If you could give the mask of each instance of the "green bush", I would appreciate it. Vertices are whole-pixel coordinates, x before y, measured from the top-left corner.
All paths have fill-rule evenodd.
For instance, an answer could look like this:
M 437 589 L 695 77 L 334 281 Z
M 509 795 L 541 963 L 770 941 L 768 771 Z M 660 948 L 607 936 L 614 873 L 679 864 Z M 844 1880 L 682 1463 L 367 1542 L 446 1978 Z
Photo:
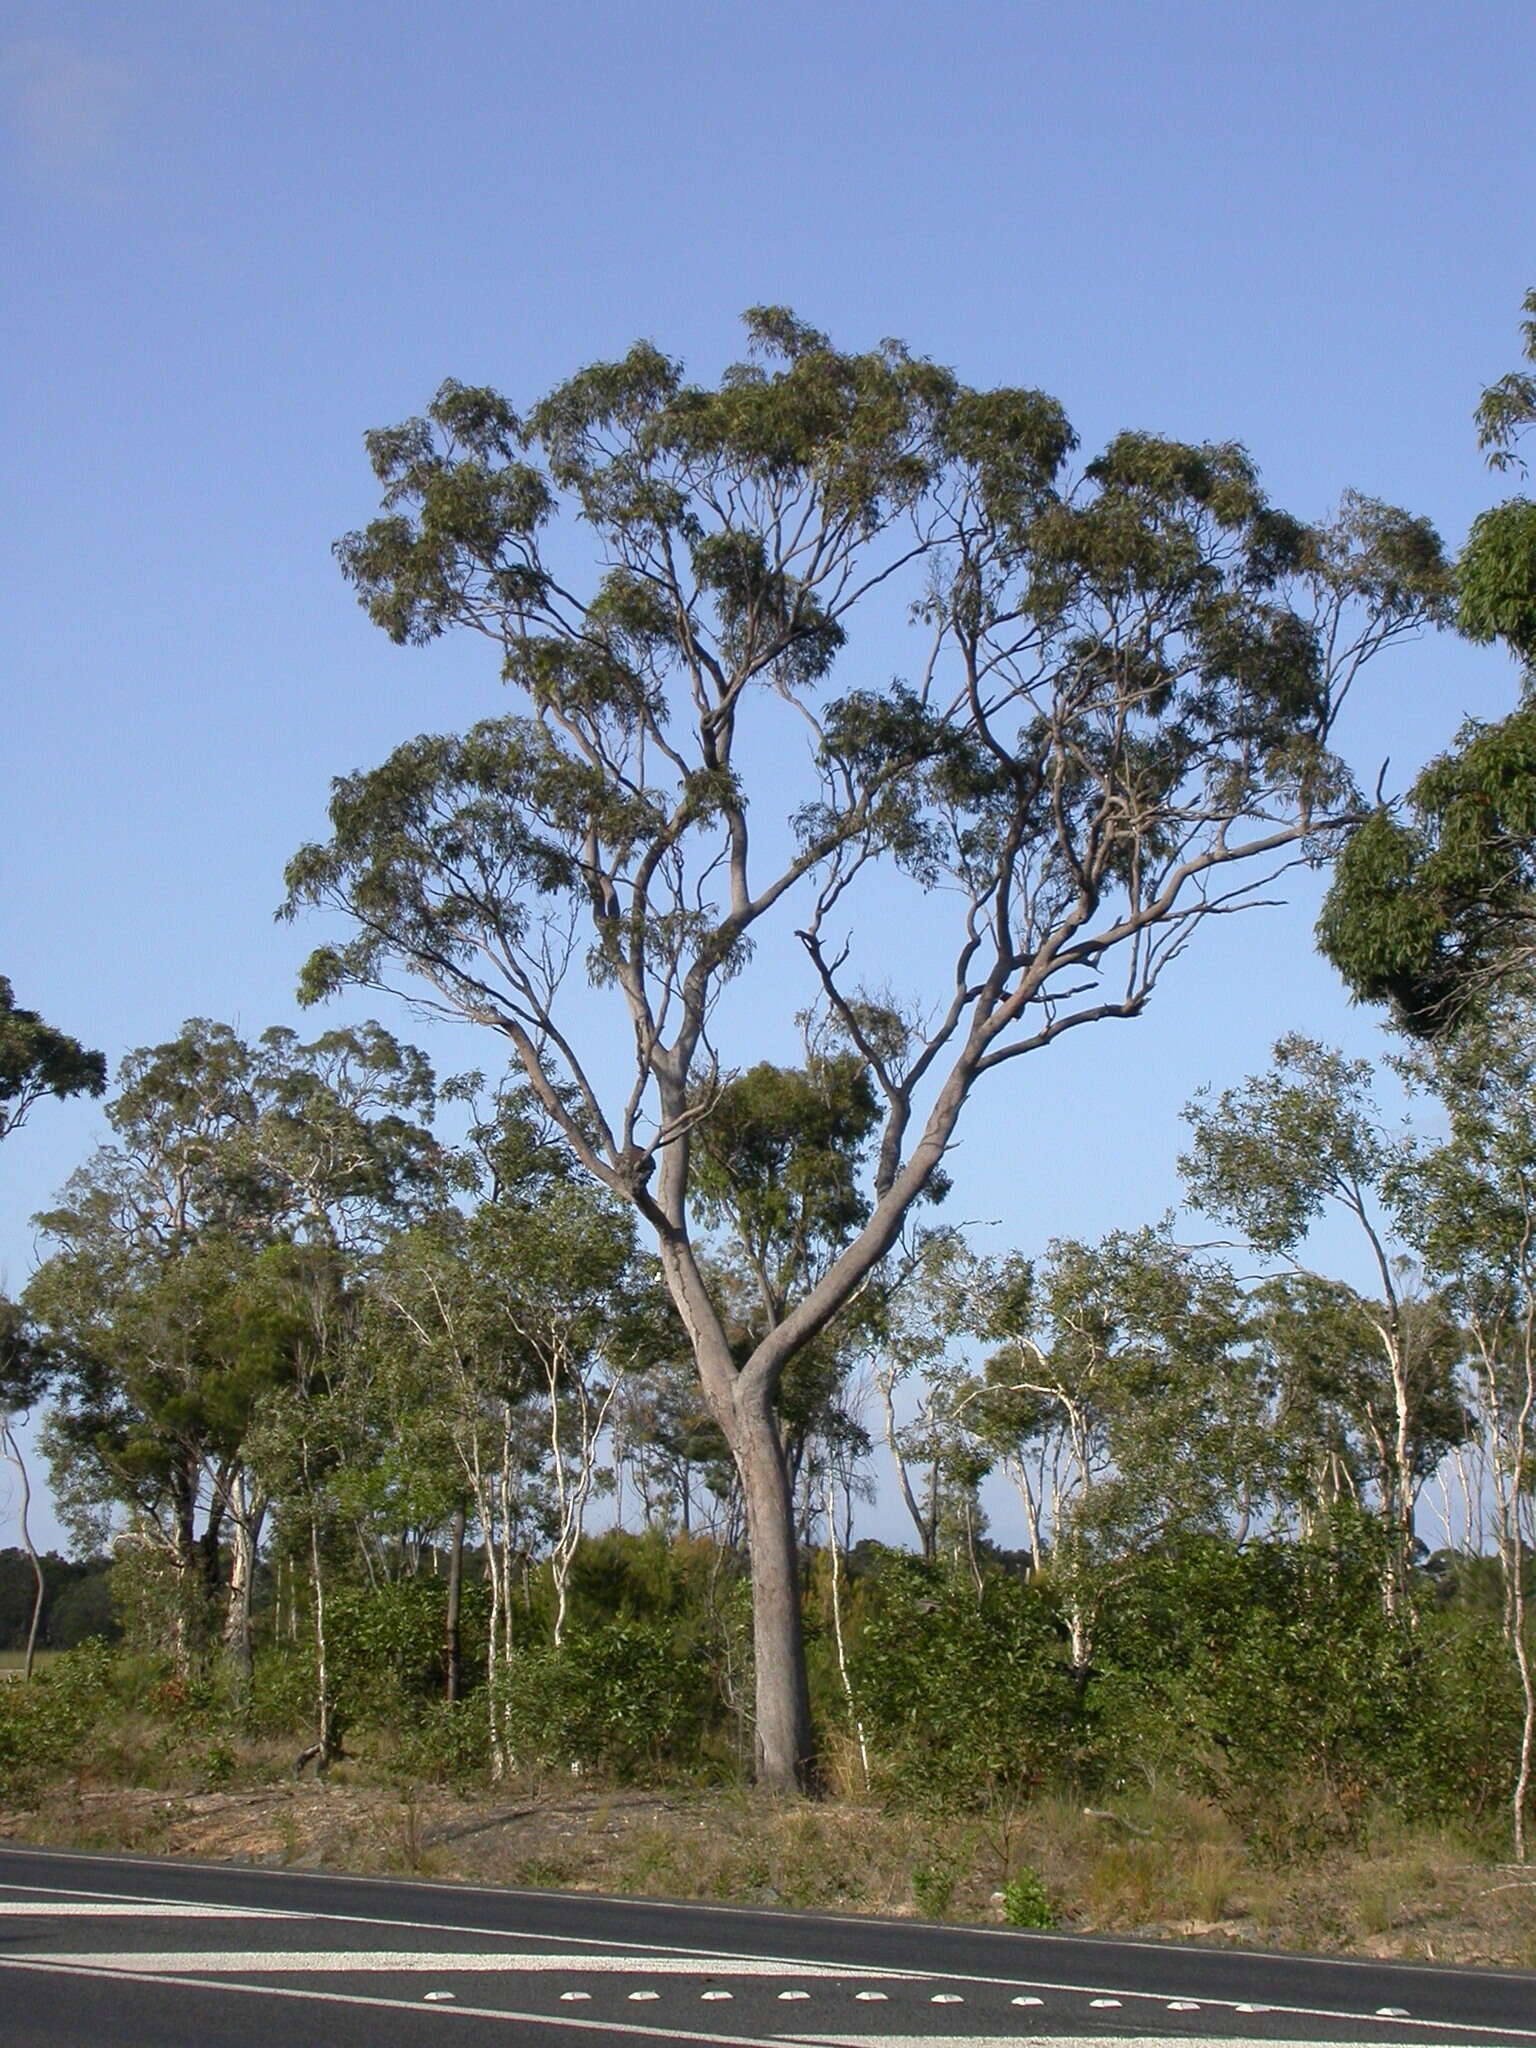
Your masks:
M 393 1718 L 403 1703 L 440 1694 L 442 1688 L 447 1589 L 442 1579 L 407 1577 L 374 1586 L 338 1588 L 326 1601 L 327 1670 L 337 1706 L 349 1724 Z
M 988 1577 L 980 1593 L 971 1579 L 891 1553 L 863 1591 L 863 1627 L 850 1661 L 856 1703 L 880 1776 L 892 1790 L 921 1799 L 964 1805 L 996 1793 L 1022 1794 L 1035 1790 L 1070 1759 L 1075 1740 L 1077 1697 L 1063 1658 L 1058 1619 L 1042 1590 L 1001 1575 Z
M 489 1759 L 489 1733 L 486 1695 L 483 1691 L 455 1702 L 435 1701 L 428 1704 L 403 1732 L 395 1761 L 395 1776 L 407 1783 L 439 1783 L 465 1794 L 483 1780 Z
M 315 1718 L 315 1662 L 312 1648 L 306 1643 L 285 1643 L 260 1650 L 256 1656 L 244 1716 L 245 1730 L 254 1737 L 285 1741 L 302 1733 L 310 1740 Z
M 502 1682 L 503 1723 L 512 1753 L 519 1764 L 590 1767 L 624 1779 L 652 1777 L 666 1769 L 687 1769 L 697 1764 L 715 1708 L 709 1671 L 698 1659 L 680 1654 L 676 1631 L 664 1621 L 629 1621 L 572 1629 L 559 1649 L 542 1642 L 521 1646 Z
M 1009 1925 L 1022 1928 L 1046 1930 L 1056 1926 L 1056 1914 L 1049 1892 L 1038 1872 L 1026 1867 L 1018 1871 L 1003 1887 L 1003 1917 Z
M 101 1721 L 111 1707 L 113 1654 L 105 1644 L 93 1641 L 65 1653 L 29 1683 L 11 1679 L 0 1686 L 0 1781 L 14 1797 L 88 1763 Z
M 1410 1818 L 1432 1817 L 1498 1796 L 1513 1749 L 1509 1689 L 1494 1632 L 1481 1614 L 1443 1612 L 1426 1586 L 1407 1610 L 1389 1616 L 1382 1601 L 1384 1558 L 1379 1531 L 1364 1520 L 1342 1522 L 1328 1545 L 1257 1544 L 1240 1549 L 1210 1538 L 1141 1560 L 1106 1602 L 1087 1699 L 1090 1735 L 1084 1761 L 1102 1783 L 1168 1783 L 1215 1800 L 1252 1834 L 1283 1827 L 1292 1847 L 1317 1847 L 1330 1838 L 1353 1835 L 1372 1806 L 1388 1801 Z

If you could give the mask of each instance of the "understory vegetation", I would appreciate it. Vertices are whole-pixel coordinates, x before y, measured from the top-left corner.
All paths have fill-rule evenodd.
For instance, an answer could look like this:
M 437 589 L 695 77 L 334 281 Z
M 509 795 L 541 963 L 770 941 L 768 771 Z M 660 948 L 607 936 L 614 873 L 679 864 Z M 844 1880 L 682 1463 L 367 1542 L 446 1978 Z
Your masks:
M 1397 1613 L 1383 1610 L 1380 1527 L 1344 1512 L 1307 1544 L 1195 1538 L 1139 1560 L 1104 1599 L 1092 1666 L 1072 1668 L 1070 1624 L 1053 1574 L 1004 1555 L 930 1561 L 866 1542 L 840 1561 L 840 1662 L 829 1550 L 808 1556 L 804 1586 L 815 1710 L 829 1796 L 801 1814 L 752 1802 L 748 1594 L 740 1561 L 710 1539 L 610 1532 L 583 1540 L 571 1576 L 564 1641 L 550 1639 L 555 1596 L 548 1568 L 529 1570 L 518 1587 L 517 1646 L 493 1703 L 484 1675 L 485 1578 L 471 1569 L 462 1606 L 463 1693 L 447 1700 L 445 1557 L 423 1548 L 389 1580 L 336 1570 L 329 1638 L 337 1753 L 323 1789 L 293 1777 L 314 1730 L 315 1649 L 302 1606 L 265 1567 L 258 1580 L 255 1654 L 248 1684 L 213 1654 L 186 1675 L 164 1651 L 173 1591 L 142 1557 L 113 1566 L 119 1637 L 55 1656 L 30 1685 L 0 1684 L 0 1781 L 8 1786 L 5 1828 L 119 1845 L 208 1847 L 189 1821 L 244 1828 L 215 1842 L 227 1853 L 700 1895 L 1090 1926 L 1160 1926 L 1424 1953 L 1425 1912 L 1459 1916 L 1455 1890 L 1504 1854 L 1523 1703 L 1500 1638 L 1502 1598 L 1488 1561 L 1444 1552 L 1425 1561 Z M 1480 1891 L 1515 1914 L 1471 1951 L 1532 1961 L 1524 1893 L 1504 1898 L 1493 1871 Z M 511 1749 L 511 1767 L 492 1785 L 492 1722 Z M 1442 1956 L 1465 1952 L 1453 1923 L 1439 1934 Z

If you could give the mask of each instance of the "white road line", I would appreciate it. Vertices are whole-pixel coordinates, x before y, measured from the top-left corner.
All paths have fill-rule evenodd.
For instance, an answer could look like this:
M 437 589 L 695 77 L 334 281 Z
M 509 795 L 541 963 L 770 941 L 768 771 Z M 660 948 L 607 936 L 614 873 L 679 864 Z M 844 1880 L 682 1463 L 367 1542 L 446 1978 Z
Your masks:
M 907 1972 L 756 1957 L 618 1955 L 606 1953 L 309 1949 L 305 1950 L 64 1952 L 35 1952 L 14 1961 L 87 1972 L 184 1979 L 213 1972 L 243 1975 L 456 1972 L 487 1975 L 578 1974 L 865 1981 L 943 1981 L 941 1973 Z M 1536 2029 L 1462 2023 L 1452 2031 L 1442 2022 L 1419 2018 L 1393 2018 L 1388 2024 L 1447 2039 L 1501 2038 L 1536 2042 Z M 1253 2004 L 1208 1998 L 1200 2003 L 1209 2010 L 1327 2020 L 1367 2027 L 1372 2016 L 1333 2009 Z M 1182 2003 L 1170 2007 L 1165 1993 L 1127 1992 L 1107 1994 L 1094 1987 L 1037 1982 L 1037 1989 L 1087 1999 L 1090 2006 L 1119 2006 L 1126 2000 L 1158 2003 L 1166 2009 L 1189 2009 Z M 949 1981 L 1008 1985 L 1018 1980 L 965 1978 L 950 1974 Z M 931 2003 L 963 2002 L 954 1993 L 940 1993 Z
M 181 1903 L 162 1903 L 153 1907 L 120 1901 L 44 1900 L 31 1899 L 15 1901 L 0 1899 L 0 1921 L 16 1917 L 60 1918 L 128 1918 L 141 1920 L 166 1918 L 308 1920 L 313 1916 L 300 1912 L 219 1905 L 200 1905 Z
M 296 1918 L 311 1923 L 377 1928 L 403 1932 L 466 1936 L 501 1942 L 559 1941 L 562 1937 L 497 1927 L 318 1910 L 252 1909 L 252 1917 Z M 761 1956 L 726 1950 L 707 1950 L 675 1944 L 650 1942 L 632 1943 L 611 1938 L 571 1936 L 582 1952 L 604 1951 L 632 1961 L 636 1950 L 654 1956 L 674 1956 L 706 1971 L 715 1964 L 730 1966 L 760 1962 Z M 783 1974 L 837 1974 L 895 1979 L 936 1979 L 947 1973 L 901 1968 L 791 1961 L 783 1963 Z M 24 1890 L 34 1895 L 43 1891 L 65 1898 L 100 1899 L 100 1893 L 35 1886 L 11 1885 L 0 1881 L 0 1891 Z M 155 1918 L 157 1906 L 174 1903 L 148 1895 L 135 1895 L 133 1902 L 144 1918 Z M 314 1875 L 284 1871 L 284 1877 Z M 0 1901 L 0 1913 L 11 1910 Z M 1013 1980 L 981 1979 L 988 1982 Z
M 286 1950 L 206 1950 L 153 1952 L 29 1951 L 25 1960 L 115 1972 L 271 1974 L 459 1972 L 469 1974 L 606 1974 L 636 1976 L 881 1980 L 900 1977 L 903 1973 L 794 1963 L 765 1958 L 745 1959 L 720 1966 L 715 1958 L 686 1959 L 667 1957 L 425 1950 L 415 1951 L 326 1949 Z
M 790 1909 L 748 1908 L 731 1904 L 640 1899 L 612 1900 L 595 1896 L 581 1899 L 582 1904 L 619 1904 L 645 1913 L 764 1919 L 792 1923 L 799 1917 Z M 164 1878 L 166 1859 L 2 1846 L 0 1857 L 27 1855 L 97 1867 L 146 1869 Z M 528 1887 L 477 1886 L 446 1881 L 416 1880 L 417 1888 L 442 1895 L 465 1894 L 507 1902 L 526 1898 L 548 1903 L 571 1895 Z M 1074 1945 L 1076 1937 L 1035 1930 L 971 1926 L 964 1929 L 966 1937 L 1049 1948 Z M 1286 1964 L 1334 1970 L 1380 1970 L 1380 1959 L 1265 1952 L 1265 1964 Z M 339 1881 L 334 1873 L 283 1868 L 279 1873 L 285 1880 L 324 1884 L 342 1881 L 360 1887 L 400 1889 L 407 1881 L 395 1876 L 351 1875 Z M 1210 1947 L 1146 1939 L 1122 1939 L 1102 1945 L 1154 1956 L 1183 1955 L 1210 1960 Z M 447 1932 L 474 1933 L 497 1932 L 474 1927 L 319 1912 L 305 1917 L 355 1920 L 360 1924 L 432 1927 Z M 1029 1972 L 1015 1970 L 1006 1976 L 935 1971 L 900 1973 L 995 1984 L 1035 1981 Z M 826 1924 L 863 1929 L 896 1925 L 887 1917 L 850 1914 L 816 1916 Z M 177 1864 L 179 1870 L 227 1879 L 246 1875 L 226 1864 L 188 1860 Z M 1477 1968 L 1478 1980 L 1531 1983 L 1532 1972 Z M 1465 1977 L 1468 1969 L 1417 1963 L 1413 1967 L 1419 1976 Z M 1323 2017 L 1331 2016 L 1320 2009 L 1282 2006 L 1274 2010 Z M 0 1883 L 0 1888 L 36 1892 L 47 1888 Z M 663 1943 L 640 1943 L 655 1952 L 676 1946 Z M 902 1924 L 904 1932 L 922 1931 L 909 1922 Z M 1509 2031 L 1521 2038 L 1536 2038 L 1519 2029 Z M 589 1946 L 623 1946 L 591 1940 Z

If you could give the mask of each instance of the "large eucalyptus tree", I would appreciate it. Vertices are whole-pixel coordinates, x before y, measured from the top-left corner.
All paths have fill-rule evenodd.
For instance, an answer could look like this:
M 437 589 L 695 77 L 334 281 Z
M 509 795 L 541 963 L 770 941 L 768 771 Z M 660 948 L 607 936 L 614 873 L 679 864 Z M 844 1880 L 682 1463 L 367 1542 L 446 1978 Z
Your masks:
M 650 1229 L 708 1401 L 740 1472 L 753 1563 L 759 1775 L 789 1788 L 812 1768 L 793 1517 L 775 1403 L 784 1370 L 867 1282 L 945 1157 L 966 1099 L 980 1078 L 1087 1023 L 1135 1017 L 1206 919 L 1246 904 L 1279 866 L 1322 853 L 1364 807 L 1331 743 L 1340 704 L 1369 658 L 1441 611 L 1446 585 L 1438 539 L 1424 522 L 1353 497 L 1333 524 L 1312 528 L 1270 506 L 1243 449 L 1123 433 L 1082 469 L 1061 405 L 1032 389 L 975 390 L 895 343 L 851 355 L 779 308 L 748 314 L 749 358 L 702 387 L 650 344 L 580 372 L 522 415 L 494 391 L 444 384 L 425 416 L 368 436 L 383 515 L 339 544 L 340 562 L 372 618 L 400 644 L 463 628 L 484 638 L 519 707 L 460 735 L 424 736 L 334 786 L 330 837 L 290 863 L 288 908 L 339 909 L 353 929 L 310 959 L 304 995 L 387 984 L 494 1029 L 591 1174 L 634 1206 Z M 867 1213 L 834 1257 L 738 1358 L 696 1237 L 698 1133 L 729 1074 L 756 1057 L 718 1041 L 722 994 L 756 952 L 765 978 L 753 1032 L 813 1000 L 869 1074 L 881 1116 L 871 1140 Z

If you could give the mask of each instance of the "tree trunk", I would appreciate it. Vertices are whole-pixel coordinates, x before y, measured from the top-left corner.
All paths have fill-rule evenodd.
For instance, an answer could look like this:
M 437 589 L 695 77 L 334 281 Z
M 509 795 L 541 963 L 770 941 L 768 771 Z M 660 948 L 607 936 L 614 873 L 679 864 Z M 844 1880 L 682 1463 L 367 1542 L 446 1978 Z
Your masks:
M 463 1555 L 466 1524 L 466 1509 L 460 1504 L 454 1510 L 451 1525 L 445 1627 L 445 1699 L 451 1704 L 459 1701 L 461 1690 L 461 1629 L 460 1622 Z
M 261 1526 L 265 1516 L 265 1503 L 254 1495 L 245 1473 L 236 1473 L 230 1483 L 231 1556 L 224 1635 L 224 1647 L 242 1699 L 248 1694 L 253 1674 L 252 1600 Z
M 738 1414 L 732 1446 L 744 1496 L 752 1579 L 756 1722 L 756 1776 L 766 1788 L 785 1793 L 804 1792 L 812 1788 L 814 1765 L 792 1493 L 778 1432 L 766 1398 L 755 1410 Z
M 310 1553 L 313 1629 L 316 1661 L 315 1680 L 316 1743 L 299 1758 L 295 1774 L 302 1770 L 304 1762 L 313 1758 L 317 1777 L 325 1776 L 337 1745 L 333 1706 L 329 1684 L 328 1649 L 323 1572 L 320 1549 L 318 1512 L 311 1501 L 310 1520 Z
M 30 1683 L 33 1675 L 37 1642 L 45 1600 L 46 1584 L 41 1562 L 30 1534 L 29 1521 L 31 1494 L 29 1475 L 8 1414 L 0 1414 L 0 1437 L 7 1457 L 17 1472 L 21 1491 L 19 1521 L 19 1533 L 34 1576 L 34 1594 L 25 1649 L 24 1682 Z
M 847 1659 L 841 1600 L 841 1548 L 837 1519 L 833 1477 L 829 1469 L 826 1483 L 825 1512 L 831 1571 L 831 1604 L 835 1647 L 840 1678 L 859 1755 L 863 1790 L 868 1793 L 871 1783 L 870 1761 L 865 1729 L 860 1717 Z
M 202 1633 L 201 1564 L 195 1533 L 195 1478 L 189 1485 L 185 1473 L 177 1473 L 174 1483 L 173 1521 L 170 1548 L 173 1565 L 174 1612 L 172 1646 L 175 1669 L 179 1678 L 189 1679 L 193 1673 Z
M 895 1469 L 903 1502 L 916 1530 L 922 1555 L 926 1561 L 932 1562 L 929 1527 L 912 1487 L 907 1463 L 900 1447 L 894 1405 L 892 1379 L 881 1374 L 877 1380 L 883 1403 L 885 1441 Z

